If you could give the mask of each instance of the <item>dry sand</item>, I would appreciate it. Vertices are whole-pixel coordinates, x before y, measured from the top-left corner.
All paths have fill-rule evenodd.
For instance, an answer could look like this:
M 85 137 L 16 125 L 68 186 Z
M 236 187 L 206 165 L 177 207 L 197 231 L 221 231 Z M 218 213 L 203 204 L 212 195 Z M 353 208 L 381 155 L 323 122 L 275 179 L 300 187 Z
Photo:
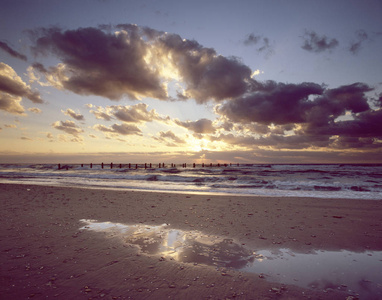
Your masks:
M 231 239 L 249 249 L 289 248 L 296 252 L 308 252 L 315 249 L 326 250 L 346 249 L 351 251 L 382 250 L 382 201 L 295 198 L 227 196 L 145 192 L 8 184 L 0 184 L 1 218 L 0 270 L 1 276 L 0 299 L 40 299 L 44 298 L 67 299 L 269 299 L 346 299 L 347 293 L 332 290 L 316 291 L 267 281 L 263 276 L 199 264 L 183 263 L 159 256 L 141 254 L 137 248 L 123 242 L 119 236 L 111 237 L 101 233 L 79 229 L 84 225 L 80 219 L 92 219 L 102 222 L 108 221 L 129 224 L 159 225 L 164 223 L 181 230 L 196 230 L 208 235 L 215 235 Z

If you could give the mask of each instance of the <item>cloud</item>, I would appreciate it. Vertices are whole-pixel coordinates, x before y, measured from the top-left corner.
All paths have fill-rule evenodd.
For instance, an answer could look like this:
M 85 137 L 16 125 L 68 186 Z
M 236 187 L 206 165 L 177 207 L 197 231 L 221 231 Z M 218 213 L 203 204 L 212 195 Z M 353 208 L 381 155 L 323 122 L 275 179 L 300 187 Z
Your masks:
M 159 133 L 159 137 L 153 137 L 155 140 L 165 144 L 169 147 L 176 147 L 186 143 L 185 140 L 182 139 L 177 136 L 170 130 L 169 130 L 166 132 L 160 131 Z
M 349 51 L 353 54 L 357 54 L 360 50 L 362 48 L 362 44 L 367 40 L 369 39 L 369 37 L 367 33 L 363 30 L 360 30 L 356 32 L 356 41 L 352 41 L 349 47 Z
M 16 114 L 23 115 L 25 110 L 24 109 L 24 108 L 20 103 L 22 99 L 21 97 L 16 97 L 0 91 L 0 109 L 12 114 Z
M 78 121 L 82 121 L 84 120 L 84 116 L 82 114 L 78 114 L 73 110 L 69 108 L 65 111 L 61 110 L 64 114 L 73 118 Z
M 26 98 L 35 103 L 44 103 L 38 91 L 32 91 L 30 87 L 19 77 L 12 67 L 4 63 L 0 62 L 0 109 L 8 112 L 14 114 L 24 114 L 24 107 L 20 103 L 22 100 L 22 98 Z
M 56 121 L 56 122 L 52 124 L 52 127 L 58 130 L 60 130 L 66 132 L 66 133 L 74 136 L 76 137 L 80 136 L 78 135 L 84 131 L 76 125 L 73 121 Z
M 319 95 L 323 93 L 323 88 L 319 85 L 314 83 L 290 84 L 286 84 L 269 81 L 263 86 L 264 90 L 250 94 L 246 96 L 227 102 L 216 108 L 217 113 L 226 117 L 233 122 L 247 123 L 254 122 L 268 125 L 273 123 L 277 124 L 300 123 L 304 121 L 306 117 L 306 110 L 313 105 L 308 98 L 311 95 Z
M 16 58 L 26 61 L 27 59 L 28 58 L 24 55 L 16 51 L 10 47 L 7 43 L 0 41 L 0 49 L 1 49 L 10 55 Z
M 106 133 L 110 133 L 116 135 L 141 135 L 141 131 L 137 126 L 129 124 L 121 123 L 123 124 L 113 124 L 113 125 L 109 127 L 99 124 L 95 125 L 93 128 L 99 131 Z
M 28 137 L 27 137 L 24 136 L 19 139 L 24 140 L 31 141 L 34 139 L 32 139 Z
M 124 30 L 111 34 L 96 28 L 82 28 L 64 31 L 58 28 L 42 29 L 32 32 L 31 36 L 36 37 L 35 44 L 32 49 L 35 54 L 44 55 L 54 54 L 63 62 L 55 68 L 48 69 L 43 66 L 33 65 L 35 69 L 46 75 L 53 76 L 63 88 L 82 95 L 96 95 L 108 98 L 112 100 L 118 100 L 125 96 L 135 100 L 141 97 L 151 97 L 163 100 L 167 98 L 166 91 L 157 73 L 146 62 L 144 58 L 148 50 L 148 46 L 139 34 L 139 28 L 135 26 L 130 26 L 129 32 Z
M 4 127 L 7 128 L 17 128 L 17 126 L 13 124 L 4 124 Z
M 148 111 L 148 104 L 141 103 L 131 106 L 110 106 L 111 114 L 117 119 L 121 121 L 130 123 L 149 122 L 156 120 L 162 121 L 167 119 L 170 117 L 163 117 L 156 113 L 155 109 Z
M 174 120 L 174 122 L 178 125 L 188 129 L 194 132 L 195 133 L 204 134 L 204 133 L 208 134 L 215 133 L 216 129 L 213 125 L 211 120 L 203 118 L 193 122 L 191 121 L 187 121 L 183 122 L 179 120 Z
M 199 103 L 203 103 L 211 99 L 216 101 L 220 101 L 237 97 L 243 94 L 248 89 L 248 81 L 251 77 L 252 70 L 240 62 L 237 58 L 233 57 L 228 58 L 218 55 L 214 49 L 210 48 L 205 48 L 195 41 L 182 39 L 179 35 L 173 34 L 167 34 L 159 37 L 158 42 L 158 48 L 164 54 L 171 58 L 170 63 L 176 67 L 180 77 L 186 85 L 185 96 L 189 98 L 193 98 Z
M 285 84 L 269 82 L 264 87 L 263 91 L 253 93 L 244 97 L 217 106 L 215 110 L 227 122 L 233 122 L 237 131 L 242 125 L 242 134 L 220 135 L 214 139 L 222 140 L 233 145 L 240 145 L 244 147 L 255 147 L 266 146 L 275 149 L 308 149 L 318 147 L 326 147 L 335 149 L 358 148 L 378 148 L 382 139 L 382 109 L 374 110 L 370 108 L 366 94 L 374 89 L 363 83 L 357 83 L 336 88 L 328 89 L 313 83 L 293 84 Z M 262 128 L 262 135 L 256 135 L 258 125 L 266 125 L 269 130 Z M 346 114 L 350 117 L 341 120 Z
M 333 38 L 329 38 L 325 35 L 319 36 L 316 32 L 312 31 L 307 31 L 306 29 L 304 36 L 302 37 L 304 41 L 303 47 L 302 45 L 301 48 L 310 52 L 315 52 L 317 53 L 325 51 L 329 51 L 337 47 L 339 44 L 338 40 Z
M 39 114 L 43 111 L 41 109 L 34 107 L 30 108 L 28 108 L 28 112 L 29 111 L 36 114 Z
M 204 47 L 195 41 L 182 39 L 179 35 L 161 32 L 150 28 L 127 24 L 121 24 L 116 26 L 119 31 L 112 33 L 104 31 L 106 27 L 94 28 L 82 28 L 64 31 L 57 28 L 46 28 L 31 32 L 31 36 L 34 40 L 33 52 L 37 55 L 54 55 L 62 61 L 55 66 L 46 67 L 39 63 L 33 64 L 29 70 L 31 78 L 39 79 L 35 72 L 44 75 L 48 83 L 57 88 L 69 90 L 75 93 L 83 95 L 96 95 L 108 98 L 112 100 L 118 100 L 126 96 L 132 99 L 138 99 L 142 97 L 149 97 L 164 100 L 171 100 L 176 99 L 167 94 L 167 81 L 176 80 L 186 84 L 182 99 L 193 98 L 200 104 L 212 99 L 216 101 L 238 97 L 246 91 L 252 74 L 251 69 L 243 64 L 236 58 L 232 57 L 228 58 L 218 55 L 214 49 Z
M 261 36 L 262 35 L 256 35 L 253 33 L 252 33 L 248 35 L 247 36 L 243 43 L 244 43 L 245 46 L 255 46 L 258 53 L 262 53 L 263 52 L 269 55 L 273 53 L 273 48 L 270 44 L 269 38 Z
M 99 106 L 95 106 L 91 104 L 88 104 L 88 107 L 91 108 L 95 108 L 95 110 L 93 109 L 90 110 L 90 113 L 94 114 L 97 119 L 102 119 L 107 121 L 111 121 L 114 117 L 112 115 L 110 111 L 110 107 L 108 105 L 106 108 Z
M 149 111 L 148 109 L 148 105 L 143 103 L 139 103 L 131 106 L 115 106 L 117 105 L 102 107 L 100 106 L 94 107 L 95 109 L 91 109 L 90 112 L 95 115 L 97 119 L 102 119 L 108 121 L 113 119 L 117 119 L 124 122 L 131 123 L 140 123 L 156 121 L 162 121 L 167 122 L 170 118 L 167 116 L 161 116 L 153 109 Z M 93 108 L 92 104 L 89 108 Z

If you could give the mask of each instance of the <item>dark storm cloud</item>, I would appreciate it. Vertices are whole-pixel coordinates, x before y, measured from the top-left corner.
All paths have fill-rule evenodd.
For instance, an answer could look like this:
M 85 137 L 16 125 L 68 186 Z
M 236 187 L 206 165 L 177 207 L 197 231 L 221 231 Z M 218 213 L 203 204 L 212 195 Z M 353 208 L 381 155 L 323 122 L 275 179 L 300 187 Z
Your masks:
M 105 32 L 106 27 L 96 28 L 80 28 L 76 30 L 63 30 L 56 28 L 41 29 L 30 33 L 36 42 L 32 49 L 35 54 L 45 55 L 54 54 L 61 60 L 63 64 L 48 68 L 40 64 L 33 65 L 34 70 L 44 74 L 53 85 L 80 94 L 88 95 L 92 94 L 106 97 L 112 100 L 120 100 L 124 95 L 134 99 L 145 96 L 165 100 L 171 100 L 163 83 L 165 74 L 161 73 L 161 66 L 169 67 L 179 74 L 180 79 L 185 83 L 186 87 L 184 98 L 194 98 L 197 102 L 201 103 L 212 99 L 216 101 L 238 97 L 246 92 L 251 74 L 251 69 L 243 64 L 236 58 L 232 57 L 228 58 L 218 55 L 214 49 L 204 47 L 195 41 L 182 39 L 179 35 L 161 32 L 150 28 L 127 24 L 120 24 L 115 27 L 121 31 L 117 33 Z
M 216 108 L 217 113 L 223 115 L 233 122 L 249 123 L 254 122 L 264 124 L 275 124 L 277 125 L 297 123 L 326 123 L 333 120 L 342 115 L 348 110 L 353 113 L 357 113 L 365 111 L 369 109 L 365 93 L 373 90 L 369 86 L 359 83 L 326 90 L 320 85 L 313 83 L 289 84 L 278 83 L 271 81 L 265 84 L 263 90 L 225 103 Z
M 175 120 L 174 122 L 178 125 L 186 128 L 196 133 L 204 134 L 213 133 L 217 130 L 215 128 L 213 125 L 211 120 L 203 118 L 193 122 L 194 121 L 187 121 L 183 122 L 179 120 Z
M 273 123 L 277 124 L 300 123 L 306 121 L 306 111 L 312 106 L 312 102 L 307 98 L 311 95 L 318 95 L 322 94 L 324 90 L 322 86 L 312 83 L 303 83 L 298 85 L 294 84 L 285 84 L 271 81 L 264 85 L 264 90 L 260 92 L 256 92 L 246 96 L 225 103 L 216 109 L 218 113 L 225 116 L 230 120 L 234 122 L 239 122 L 246 123 L 255 122 L 263 124 L 269 124 Z
M 316 52 L 316 53 L 334 49 L 334 48 L 338 46 L 339 44 L 338 40 L 333 38 L 329 38 L 325 35 L 319 36 L 316 32 L 312 31 L 305 31 L 305 33 L 303 37 L 302 37 L 304 41 L 303 47 L 302 45 L 301 48 L 310 52 Z
M 162 99 L 166 99 L 166 92 L 157 73 L 151 70 L 144 59 L 147 49 L 147 44 L 140 38 L 137 27 L 131 26 L 130 32 L 122 31 L 117 34 L 110 34 L 95 28 L 82 28 L 64 31 L 57 28 L 41 29 L 32 33 L 36 37 L 35 45 L 32 49 L 34 53 L 43 55 L 54 54 L 64 63 L 65 67 L 61 73 L 50 70 L 51 75 L 55 75 L 64 88 L 78 94 L 88 95 L 92 94 L 102 96 L 114 100 L 118 100 L 125 96 L 135 99 L 141 96 L 147 96 Z M 47 69 L 41 65 L 37 65 L 38 70 L 46 73 Z
M 251 69 L 243 64 L 236 58 L 232 57 L 228 58 L 218 55 L 214 49 L 203 47 L 195 41 L 182 39 L 179 35 L 173 34 L 168 34 L 160 37 L 159 42 L 159 48 L 172 58 L 173 63 L 178 69 L 181 77 L 187 86 L 186 91 L 187 96 L 194 98 L 198 103 L 202 103 L 212 99 L 216 101 L 238 97 L 244 93 L 247 89 L 251 74 Z
M 1 49 L 6 52 L 10 55 L 16 58 L 26 61 L 27 59 L 28 58 L 24 55 L 16 51 L 10 47 L 7 43 L 0 41 L 0 49 Z
M 374 89 L 365 84 L 357 83 L 326 90 L 321 86 L 311 83 L 304 83 L 299 85 L 289 84 L 288 85 L 270 82 L 264 90 L 223 104 L 216 108 L 216 112 L 222 115 L 227 121 L 242 125 L 247 129 L 254 124 L 272 125 L 276 129 L 268 130 L 268 134 L 253 140 L 253 145 L 260 146 L 271 146 L 275 148 L 302 149 L 312 147 L 319 147 L 344 148 L 348 147 L 359 148 L 370 148 L 381 147 L 377 140 L 382 138 L 382 109 L 374 110 L 370 108 L 366 94 Z M 294 135 L 284 135 L 287 130 L 294 130 Z M 340 119 L 348 113 L 352 118 Z M 241 140 L 233 142 L 237 145 Z

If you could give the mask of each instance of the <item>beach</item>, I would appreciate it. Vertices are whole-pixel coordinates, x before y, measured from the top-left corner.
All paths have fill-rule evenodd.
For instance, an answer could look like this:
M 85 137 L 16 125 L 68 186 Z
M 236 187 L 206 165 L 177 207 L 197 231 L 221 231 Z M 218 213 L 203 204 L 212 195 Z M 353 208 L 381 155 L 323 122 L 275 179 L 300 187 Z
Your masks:
M 140 191 L 11 184 L 0 184 L 1 217 L 1 290 L 0 294 L 2 299 L 162 299 L 344 299 L 350 295 L 347 291 L 335 288 L 311 289 L 271 281 L 261 274 L 240 271 L 234 268 L 215 266 L 197 262 L 180 262 L 164 255 L 147 254 L 138 247 L 127 242 L 122 233 L 114 231 L 98 232 L 86 229 L 86 220 L 132 225 L 157 226 L 164 225 L 185 232 L 196 232 L 228 240 L 235 245 L 253 251 L 261 249 L 290 249 L 296 253 L 310 253 L 314 251 L 337 251 L 344 250 L 357 252 L 382 251 L 382 201 L 374 200 L 326 199 L 283 197 L 267 197 L 148 192 Z

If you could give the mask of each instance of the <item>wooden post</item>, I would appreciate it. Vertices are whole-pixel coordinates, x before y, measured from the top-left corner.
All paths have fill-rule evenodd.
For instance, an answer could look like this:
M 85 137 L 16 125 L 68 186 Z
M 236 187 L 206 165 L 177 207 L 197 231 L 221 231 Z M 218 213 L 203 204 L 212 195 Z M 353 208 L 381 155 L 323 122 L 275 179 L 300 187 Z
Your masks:
M 91 164 L 93 163 L 90 163 L 90 167 L 91 169 L 93 165 Z
M 81 168 L 83 168 L 83 164 L 81 164 Z
M 129 163 L 129 170 L 131 167 L 131 163 Z
M 152 168 L 152 163 L 150 163 L 150 168 Z
M 136 169 L 138 169 L 138 164 L 136 164 Z
M 196 164 L 194 162 L 193 164 L 193 168 L 195 168 Z
M 145 169 L 147 169 L 147 163 L 145 163 Z
M 119 164 L 119 168 L 121 169 L 122 168 L 122 164 Z
M 60 170 L 61 169 L 61 165 L 59 163 L 58 165 L 58 169 Z
M 113 163 L 111 162 L 110 167 L 112 170 L 113 166 Z
M 212 167 L 212 163 L 210 163 L 210 167 Z
M 102 161 L 101 166 L 103 170 L 104 166 L 104 165 Z

